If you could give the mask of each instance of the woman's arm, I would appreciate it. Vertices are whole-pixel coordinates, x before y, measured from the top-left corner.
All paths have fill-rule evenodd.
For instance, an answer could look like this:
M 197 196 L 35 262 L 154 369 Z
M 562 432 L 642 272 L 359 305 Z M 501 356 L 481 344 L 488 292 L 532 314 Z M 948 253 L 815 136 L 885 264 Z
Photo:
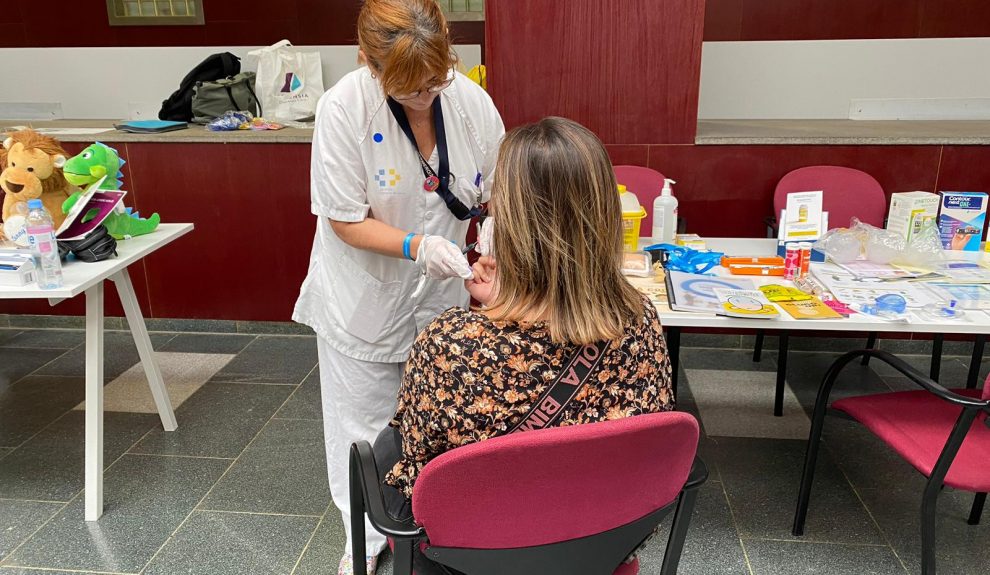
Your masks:
M 404 258 L 403 247 L 405 239 L 409 232 L 399 229 L 373 218 L 369 217 L 359 222 L 347 222 L 330 220 L 331 227 L 338 237 L 345 243 L 352 247 L 398 258 Z M 412 257 L 416 258 L 423 236 L 418 234 L 411 239 L 409 251 Z

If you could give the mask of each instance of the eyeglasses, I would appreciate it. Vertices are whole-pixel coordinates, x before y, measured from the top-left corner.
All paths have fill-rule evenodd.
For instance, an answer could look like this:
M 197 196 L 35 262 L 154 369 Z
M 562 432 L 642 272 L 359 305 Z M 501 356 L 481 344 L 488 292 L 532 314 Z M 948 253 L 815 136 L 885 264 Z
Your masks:
M 447 78 L 442 82 L 436 85 L 427 88 L 426 92 L 430 94 L 438 94 L 451 85 L 455 78 L 455 74 L 452 68 L 448 73 Z M 405 101 L 417 98 L 423 93 L 423 89 L 412 93 L 397 95 L 392 95 L 392 99 L 399 101 Z

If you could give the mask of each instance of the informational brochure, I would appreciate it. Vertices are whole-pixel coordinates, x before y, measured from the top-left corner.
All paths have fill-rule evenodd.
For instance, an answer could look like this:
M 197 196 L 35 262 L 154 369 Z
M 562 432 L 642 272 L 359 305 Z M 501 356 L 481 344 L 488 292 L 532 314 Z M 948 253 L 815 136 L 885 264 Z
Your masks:
M 781 238 L 784 242 L 799 241 L 813 241 L 819 239 L 824 232 L 822 216 L 823 191 L 809 191 L 807 192 L 794 192 L 787 194 L 786 207 L 781 220 Z

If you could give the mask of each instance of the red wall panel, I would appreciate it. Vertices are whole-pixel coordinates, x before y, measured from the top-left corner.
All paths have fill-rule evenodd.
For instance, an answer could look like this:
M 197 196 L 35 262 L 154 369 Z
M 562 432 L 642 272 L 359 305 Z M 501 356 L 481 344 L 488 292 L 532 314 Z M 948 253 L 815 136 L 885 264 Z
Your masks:
M 696 126 L 704 0 L 627 0 L 620 3 L 594 0 L 501 0 L 487 3 L 486 44 L 490 91 L 508 128 L 554 114 L 576 120 L 596 132 L 605 144 L 693 143 Z
M 990 36 L 990 3 L 985 0 L 920 0 L 921 6 L 922 21 L 919 36 L 924 37 L 979 37 Z

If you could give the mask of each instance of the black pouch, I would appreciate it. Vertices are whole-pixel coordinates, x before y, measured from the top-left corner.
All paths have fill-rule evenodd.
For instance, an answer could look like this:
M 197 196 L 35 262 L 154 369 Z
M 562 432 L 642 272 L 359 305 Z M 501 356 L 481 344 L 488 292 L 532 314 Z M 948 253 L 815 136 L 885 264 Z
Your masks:
M 60 254 L 63 246 L 76 256 L 80 261 L 91 263 L 106 260 L 117 255 L 116 249 L 117 243 L 104 225 L 101 225 L 81 240 L 59 242 Z

